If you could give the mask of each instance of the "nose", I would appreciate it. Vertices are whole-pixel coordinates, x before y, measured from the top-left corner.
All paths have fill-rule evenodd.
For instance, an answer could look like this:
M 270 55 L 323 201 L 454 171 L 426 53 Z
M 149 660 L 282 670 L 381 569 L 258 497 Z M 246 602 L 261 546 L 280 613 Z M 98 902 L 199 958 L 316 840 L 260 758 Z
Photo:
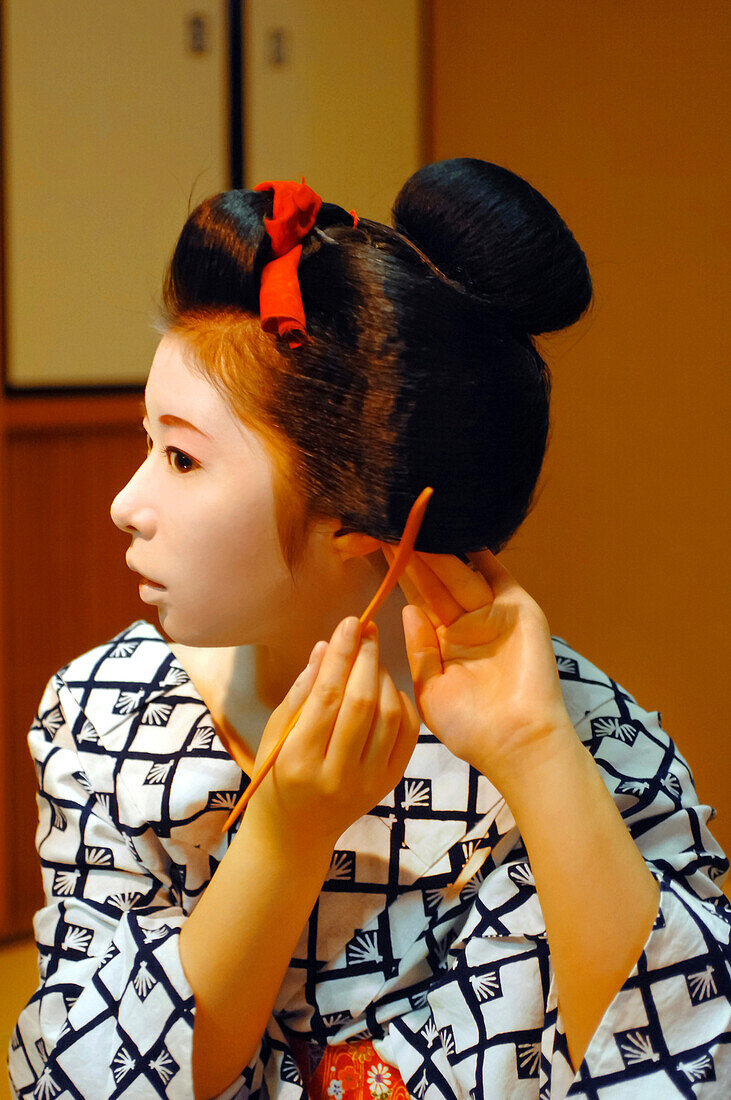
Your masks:
M 136 472 L 114 498 L 110 507 L 111 519 L 119 529 L 132 534 L 136 533 L 145 538 L 150 538 L 154 532 L 156 521 L 155 513 L 150 499 L 149 486 L 146 490 L 144 474 L 146 463 L 143 462 Z

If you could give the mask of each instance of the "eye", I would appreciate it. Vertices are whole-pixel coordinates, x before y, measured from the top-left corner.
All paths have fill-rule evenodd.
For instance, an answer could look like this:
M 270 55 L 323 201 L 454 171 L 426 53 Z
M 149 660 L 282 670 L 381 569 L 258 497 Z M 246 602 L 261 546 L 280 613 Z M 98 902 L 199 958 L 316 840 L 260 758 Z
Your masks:
M 163 453 L 167 456 L 169 464 L 174 471 L 180 473 L 192 472 L 198 465 L 195 460 L 184 452 L 172 446 L 163 447 Z
M 177 448 L 169 445 L 160 448 L 160 453 L 166 457 L 170 466 L 173 471 L 181 474 L 191 472 L 199 467 L 199 463 L 184 452 Z M 143 431 L 146 437 L 146 453 L 148 457 L 153 452 L 154 444 L 149 434 L 143 427 Z

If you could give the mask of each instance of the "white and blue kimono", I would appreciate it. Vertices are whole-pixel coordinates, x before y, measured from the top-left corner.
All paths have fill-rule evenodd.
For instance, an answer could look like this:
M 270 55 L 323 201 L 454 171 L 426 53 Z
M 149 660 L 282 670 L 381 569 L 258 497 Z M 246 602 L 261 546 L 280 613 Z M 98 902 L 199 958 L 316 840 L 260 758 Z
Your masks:
M 452 754 L 425 728 L 396 790 L 340 836 L 323 888 L 295 950 L 257 1054 L 221 1098 L 302 1100 L 306 1093 L 285 1036 L 291 1029 L 311 1038 L 312 1048 L 366 1036 L 418 1100 L 614 1100 L 731 1097 L 731 906 L 719 889 L 730 864 L 706 826 L 715 811 L 698 802 L 689 766 L 662 728 L 659 713 L 644 711 L 627 691 L 558 638 L 553 639 L 565 705 L 661 890 L 657 916 L 637 963 L 606 1011 L 576 1072 L 569 1059 L 545 925 L 524 845 L 505 801 L 486 778 Z M 46 903 L 34 916 L 40 979 L 12 1034 L 8 1060 L 12 1090 L 22 1100 L 191 1100 L 194 996 L 180 962 L 179 933 L 229 847 L 241 818 L 223 835 L 221 826 L 249 780 L 225 749 L 203 699 L 159 631 L 140 620 L 106 643 L 75 659 L 51 678 L 27 739 L 38 775 L 38 846 Z M 450 889 L 477 847 L 490 849 L 480 869 L 461 890 Z

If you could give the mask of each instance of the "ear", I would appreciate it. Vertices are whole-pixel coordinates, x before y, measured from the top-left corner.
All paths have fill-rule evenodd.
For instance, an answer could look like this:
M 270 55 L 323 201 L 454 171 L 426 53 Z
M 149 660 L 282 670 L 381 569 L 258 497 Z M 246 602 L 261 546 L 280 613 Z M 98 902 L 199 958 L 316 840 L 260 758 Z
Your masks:
M 365 556 L 382 548 L 382 542 L 368 535 L 354 532 L 333 537 L 333 546 L 343 561 L 356 557 Z

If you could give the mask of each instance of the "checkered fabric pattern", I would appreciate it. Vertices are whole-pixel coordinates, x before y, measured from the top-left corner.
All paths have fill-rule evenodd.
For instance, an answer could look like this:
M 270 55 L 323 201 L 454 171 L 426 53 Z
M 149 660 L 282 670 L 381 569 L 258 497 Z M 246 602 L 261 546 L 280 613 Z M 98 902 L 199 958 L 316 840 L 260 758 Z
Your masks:
M 558 637 L 553 642 L 567 710 L 662 891 L 656 920 L 636 965 L 602 1019 L 577 1071 L 572 1070 L 558 1005 L 549 945 L 527 854 L 509 809 L 489 780 L 455 757 L 424 727 L 404 777 L 392 793 L 339 838 L 326 881 L 290 963 L 258 1053 L 220 1100 L 303 1099 L 302 1080 L 285 1038 L 288 1029 L 303 1033 L 318 1045 L 371 1038 L 382 1061 L 396 1065 L 410 1094 L 420 1100 L 531 1100 L 722 1097 L 731 1094 L 731 907 L 718 887 L 730 865 L 706 826 L 715 811 L 698 803 L 689 766 L 661 726 L 660 714 L 643 710 L 627 692 Z M 225 854 L 240 821 L 221 836 L 221 824 L 248 781 L 220 742 L 207 707 L 159 631 L 139 620 L 107 643 L 74 660 L 51 678 L 27 739 L 39 778 L 37 838 L 46 902 L 34 917 L 41 983 L 20 1015 L 9 1049 L 9 1073 L 15 1097 L 43 1100 L 190 1100 L 193 1096 L 191 1060 L 195 1000 L 180 963 L 178 934 Z M 491 849 L 480 871 L 458 894 L 449 889 L 477 846 Z

